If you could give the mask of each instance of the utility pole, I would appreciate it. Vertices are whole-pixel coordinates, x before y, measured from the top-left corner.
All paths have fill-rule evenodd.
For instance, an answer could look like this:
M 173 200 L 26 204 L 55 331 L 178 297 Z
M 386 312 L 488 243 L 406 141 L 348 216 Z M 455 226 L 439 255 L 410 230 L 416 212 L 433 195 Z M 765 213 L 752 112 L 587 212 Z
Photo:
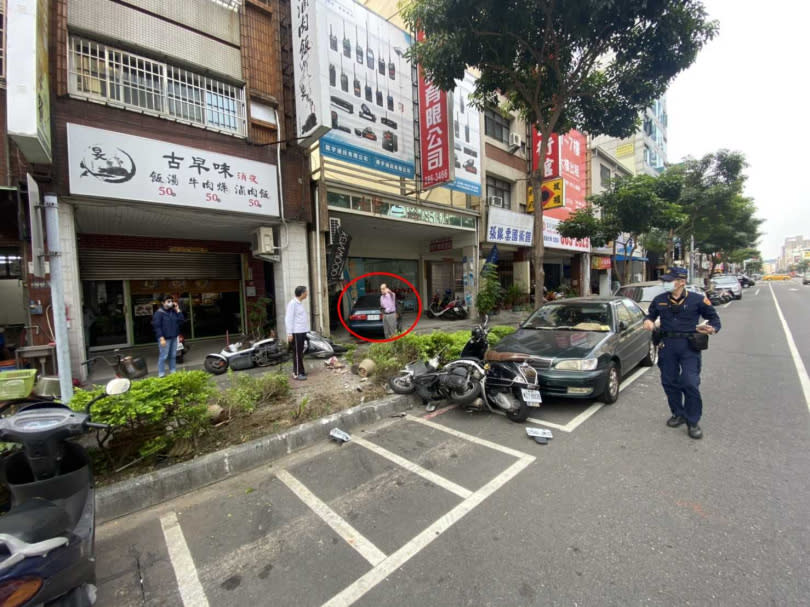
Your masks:
M 62 402 L 66 403 L 70 401 L 73 395 L 72 374 L 70 361 L 64 291 L 64 277 L 59 236 L 58 200 L 55 194 L 45 194 L 44 201 L 46 230 L 50 275 L 50 282 L 56 347 L 57 365 L 59 372 L 60 396 Z

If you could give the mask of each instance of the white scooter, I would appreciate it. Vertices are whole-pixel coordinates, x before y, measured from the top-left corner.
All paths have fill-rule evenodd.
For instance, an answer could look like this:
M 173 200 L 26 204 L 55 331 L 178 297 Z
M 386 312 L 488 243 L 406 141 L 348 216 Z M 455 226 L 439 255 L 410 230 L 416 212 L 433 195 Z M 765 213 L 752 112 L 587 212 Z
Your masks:
M 271 337 L 254 341 L 239 341 L 228 345 L 219 352 L 207 355 L 204 362 L 204 367 L 207 372 L 217 375 L 225 373 L 229 368 L 236 371 L 252 368 L 257 366 L 261 367 L 279 364 L 288 359 L 287 347 L 282 347 L 276 338 Z

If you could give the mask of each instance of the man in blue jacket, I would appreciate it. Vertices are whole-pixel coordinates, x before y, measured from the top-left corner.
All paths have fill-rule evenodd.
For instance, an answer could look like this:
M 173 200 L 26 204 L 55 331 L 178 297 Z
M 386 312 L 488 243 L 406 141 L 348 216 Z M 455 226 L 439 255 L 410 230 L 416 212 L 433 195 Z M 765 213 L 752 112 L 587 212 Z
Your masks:
M 177 338 L 185 318 L 173 296 L 167 294 L 161 298 L 162 304 L 154 314 L 152 324 L 159 345 L 158 376 L 162 378 L 165 374 L 165 364 L 168 359 L 169 372 L 174 374 L 176 363 L 176 354 Z
M 705 296 L 686 290 L 687 269 L 672 266 L 662 278 L 668 291 L 655 297 L 650 304 L 644 327 L 651 331 L 655 329 L 655 320 L 660 317 L 661 339 L 658 364 L 660 368 L 662 386 L 667 397 L 672 415 L 666 425 L 674 428 L 686 423 L 689 436 L 694 439 L 702 439 L 703 433 L 698 423 L 702 414 L 702 401 L 700 391 L 701 353 L 696 335 L 712 335 L 721 329 L 721 322 L 716 310 Z M 708 324 L 698 324 L 701 317 L 708 319 Z

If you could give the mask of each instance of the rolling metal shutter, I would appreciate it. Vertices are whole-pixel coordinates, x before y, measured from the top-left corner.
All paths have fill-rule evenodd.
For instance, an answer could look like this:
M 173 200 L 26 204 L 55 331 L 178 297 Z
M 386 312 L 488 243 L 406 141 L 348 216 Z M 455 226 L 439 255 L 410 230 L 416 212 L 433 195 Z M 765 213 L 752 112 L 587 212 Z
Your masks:
M 85 280 L 126 280 L 149 279 L 153 280 L 172 279 L 241 279 L 241 258 L 239 254 L 224 253 L 157 252 L 135 251 L 115 251 L 96 249 L 86 249 L 79 252 L 80 279 Z

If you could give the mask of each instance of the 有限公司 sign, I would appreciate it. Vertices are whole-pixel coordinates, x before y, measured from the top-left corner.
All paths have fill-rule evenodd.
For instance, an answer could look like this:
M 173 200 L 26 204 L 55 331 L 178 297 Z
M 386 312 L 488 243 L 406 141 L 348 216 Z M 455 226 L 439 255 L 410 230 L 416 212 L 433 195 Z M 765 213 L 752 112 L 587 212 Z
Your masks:
M 67 127 L 68 137 L 70 194 L 156 203 L 174 206 L 190 207 L 271 216 L 279 216 L 279 205 L 276 167 L 273 165 L 161 141 L 69 123 Z

